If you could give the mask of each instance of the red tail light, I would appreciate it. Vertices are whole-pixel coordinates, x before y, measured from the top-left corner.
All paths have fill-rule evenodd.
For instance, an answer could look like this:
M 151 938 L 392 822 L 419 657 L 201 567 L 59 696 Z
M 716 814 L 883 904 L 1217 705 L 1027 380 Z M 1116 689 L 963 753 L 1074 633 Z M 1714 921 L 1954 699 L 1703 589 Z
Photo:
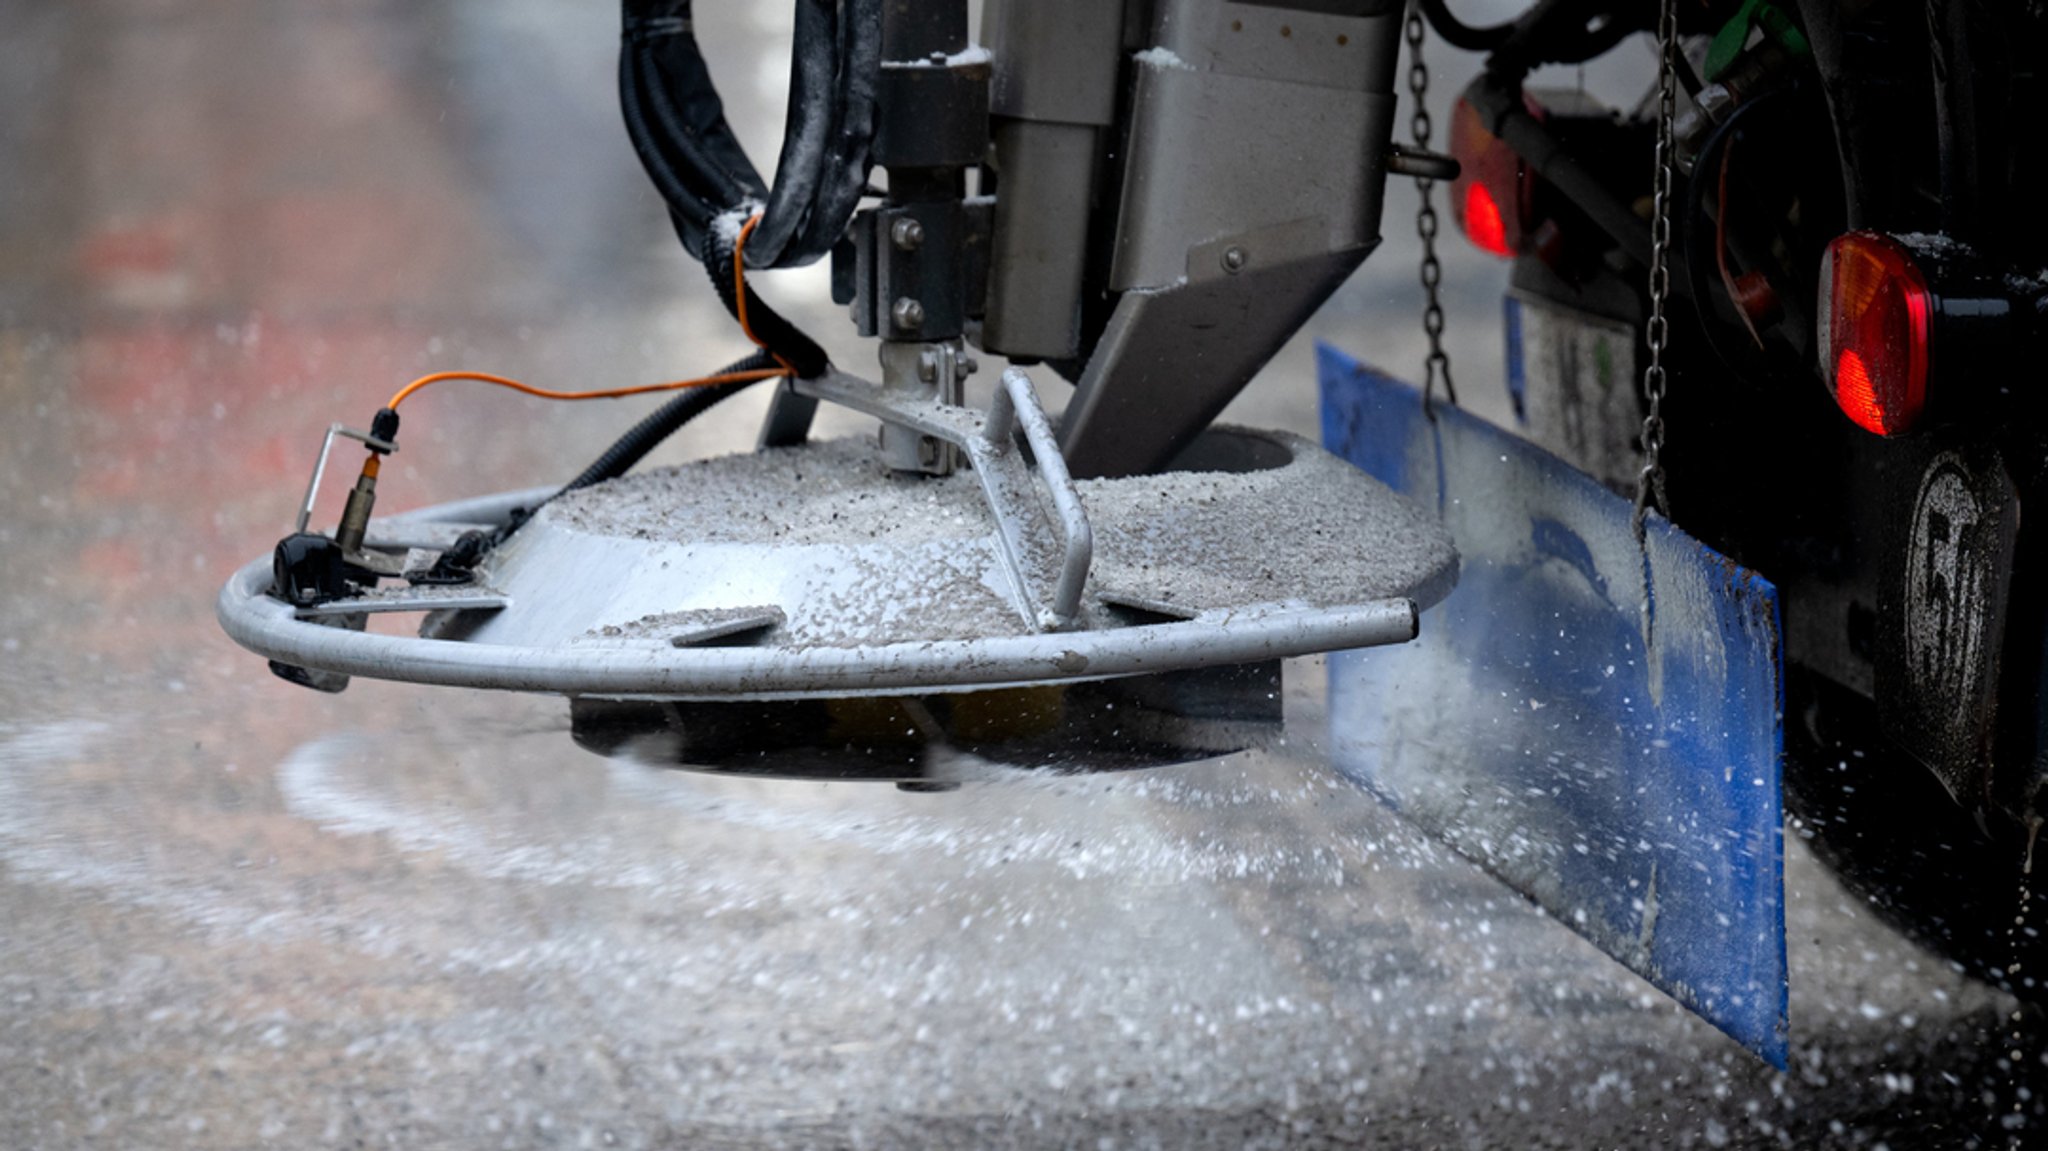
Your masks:
M 1462 98 L 1454 107 L 1451 120 L 1450 151 L 1461 164 L 1461 174 L 1453 181 L 1450 202 L 1460 228 L 1475 245 L 1498 256 L 1511 256 L 1524 249 L 1532 178 L 1519 157 L 1504 143 L 1487 131 L 1479 112 Z
M 1890 436 L 1908 431 L 1917 423 L 1926 407 L 1929 351 L 1933 301 L 1925 278 L 1909 252 L 1898 241 L 1874 233 L 1856 232 L 1836 238 L 1824 254 L 1820 280 L 1819 346 L 1821 369 L 1839 407 L 1856 425 L 1876 434 Z
M 1464 231 L 1474 244 L 1487 251 L 1503 256 L 1512 254 L 1512 249 L 1507 242 L 1505 221 L 1495 198 L 1485 184 L 1474 181 L 1465 187 L 1458 219 Z

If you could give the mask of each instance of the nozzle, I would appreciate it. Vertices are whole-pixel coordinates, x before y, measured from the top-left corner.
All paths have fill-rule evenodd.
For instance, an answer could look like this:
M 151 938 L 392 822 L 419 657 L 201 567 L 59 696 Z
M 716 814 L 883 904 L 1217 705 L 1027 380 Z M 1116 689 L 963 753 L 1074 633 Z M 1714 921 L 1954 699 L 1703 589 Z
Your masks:
M 376 482 L 380 464 L 380 456 L 374 452 L 367 456 L 357 482 L 347 498 L 335 536 L 336 541 L 344 554 L 357 552 L 361 549 L 374 506 Z
M 376 482 L 382 455 L 396 448 L 395 440 L 399 427 L 399 415 L 393 408 L 379 408 L 373 417 L 370 428 L 369 454 L 365 460 L 357 482 L 347 498 L 335 538 L 344 554 L 360 551 L 374 507 Z

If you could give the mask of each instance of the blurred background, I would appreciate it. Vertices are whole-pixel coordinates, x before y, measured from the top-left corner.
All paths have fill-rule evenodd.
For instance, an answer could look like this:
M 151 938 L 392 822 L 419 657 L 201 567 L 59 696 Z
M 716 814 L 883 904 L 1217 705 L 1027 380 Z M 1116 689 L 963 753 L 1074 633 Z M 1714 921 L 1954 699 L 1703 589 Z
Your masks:
M 1985 1080 L 2010 1007 L 1874 923 L 1790 837 L 1795 1069 L 1780 1076 L 1336 778 L 1316 748 L 1317 663 L 1288 667 L 1289 744 L 1269 752 L 1119 777 L 1024 777 L 931 796 L 872 786 L 717 779 L 600 758 L 572 746 L 561 701 L 360 682 L 338 698 L 286 686 L 219 634 L 211 603 L 222 581 L 286 531 L 326 424 L 358 424 L 413 375 L 465 367 L 578 389 L 696 375 L 747 350 L 672 232 L 625 139 L 615 103 L 616 9 L 536 0 L 15 0 L 0 4 L 0 841 L 0 1144 L 8 1147 L 703 1146 L 1964 1146 L 1996 1135 Z M 384 473 L 386 510 L 565 479 L 657 400 L 555 405 L 456 383 L 408 404 L 406 449 Z M 1391 180 L 1382 248 L 1226 416 L 1315 434 L 1313 339 L 1413 374 L 1423 357 L 1412 185 Z M 700 3 L 696 20 L 735 125 L 763 166 L 775 156 L 787 77 L 785 4 Z M 1504 268 L 1458 239 L 1444 210 L 1446 307 L 1456 376 L 1470 406 L 1500 414 Z M 815 269 L 759 277 L 757 286 L 856 372 L 873 365 Z M 728 403 L 661 450 L 656 463 L 748 447 L 766 394 Z M 1650 49 L 1632 41 L 1592 72 L 1555 76 L 1630 107 L 1649 80 Z M 1432 44 L 1437 128 L 1475 60 Z M 825 434 L 867 429 L 835 415 Z

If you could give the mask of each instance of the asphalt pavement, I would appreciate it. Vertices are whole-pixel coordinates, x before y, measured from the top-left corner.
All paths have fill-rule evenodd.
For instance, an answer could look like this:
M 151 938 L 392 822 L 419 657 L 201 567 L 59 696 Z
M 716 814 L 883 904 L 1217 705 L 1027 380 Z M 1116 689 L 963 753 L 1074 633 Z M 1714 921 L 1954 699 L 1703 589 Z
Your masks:
M 576 388 L 696 374 L 747 350 L 672 233 L 617 124 L 612 8 L 512 1 L 349 3 L 82 1 L 0 7 L 0 738 L 0 1146 L 11 1148 L 606 1147 L 1943 1147 L 2028 1145 L 2000 1122 L 2015 1087 L 2041 1089 L 2039 1027 L 2008 1035 L 2010 1004 L 1883 926 L 1787 834 L 1794 1064 L 1779 1074 L 1340 778 L 1320 750 L 1321 664 L 1287 666 L 1288 738 L 1262 751 L 1138 773 L 1005 776 L 952 791 L 713 777 L 577 748 L 561 700 L 361 682 L 337 697 L 288 686 L 219 633 L 215 590 L 285 531 L 327 423 L 362 423 L 396 386 L 424 371 L 471 367 Z M 551 406 L 457 383 L 408 404 L 406 446 L 383 474 L 389 509 L 544 483 L 571 475 L 653 401 Z M 1392 189 L 1387 244 L 1231 412 L 1244 421 L 1315 432 L 1309 339 L 1319 335 L 1392 365 L 1421 358 L 1410 189 Z M 759 156 L 772 156 L 785 76 L 783 5 L 698 6 L 733 116 Z M 1447 270 L 1459 380 L 1483 410 L 1498 412 L 1500 267 L 1453 243 Z M 760 287 L 853 367 L 871 360 L 815 270 L 764 278 Z M 763 407 L 748 396 L 688 429 L 657 462 L 746 448 Z

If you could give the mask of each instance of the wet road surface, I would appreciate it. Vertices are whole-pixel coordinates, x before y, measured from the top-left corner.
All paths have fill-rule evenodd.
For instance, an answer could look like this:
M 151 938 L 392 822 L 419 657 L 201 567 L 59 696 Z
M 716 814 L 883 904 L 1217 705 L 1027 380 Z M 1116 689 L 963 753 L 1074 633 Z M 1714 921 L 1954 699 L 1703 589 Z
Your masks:
M 86 2 L 0 9 L 0 579 L 0 1146 L 24 1148 L 904 1146 L 1869 1147 L 2001 1146 L 2005 1001 L 1879 925 L 1788 835 L 1794 1069 L 1778 1074 L 1337 778 L 1318 750 L 1319 664 L 1289 665 L 1286 746 L 1148 773 L 993 780 L 945 793 L 689 775 L 577 749 L 560 701 L 360 682 L 337 698 L 286 686 L 218 633 L 214 590 L 283 531 L 326 422 L 362 422 L 395 385 L 423 371 L 468 366 L 571 387 L 670 377 L 733 359 L 745 348 L 672 238 L 615 122 L 610 8 L 533 3 Z M 407 448 L 384 474 L 388 509 L 529 485 L 573 473 L 650 403 L 545 405 L 453 385 L 408 406 Z M 699 16 L 741 133 L 770 155 L 782 88 L 779 6 L 705 6 Z M 1418 359 L 1411 247 L 1392 241 L 1311 329 L 1390 363 Z M 1498 269 L 1461 252 L 1450 261 L 1467 392 L 1497 378 Z M 1306 343 L 1298 340 L 1234 416 L 1313 431 Z M 870 362 L 813 272 L 763 286 L 849 365 Z M 750 397 L 691 428 L 659 460 L 745 446 L 761 407 Z M 1386 231 L 1400 237 L 1413 196 L 1395 188 Z

